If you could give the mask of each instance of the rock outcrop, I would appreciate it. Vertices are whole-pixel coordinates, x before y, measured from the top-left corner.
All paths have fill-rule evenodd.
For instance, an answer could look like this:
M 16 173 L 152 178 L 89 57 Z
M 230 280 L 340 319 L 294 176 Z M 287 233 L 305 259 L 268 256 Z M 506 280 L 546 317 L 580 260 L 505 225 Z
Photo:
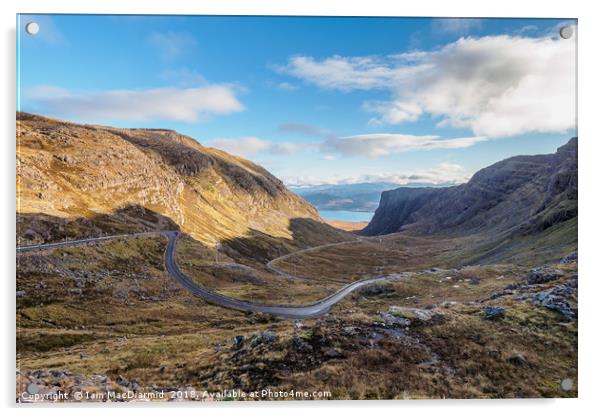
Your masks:
M 372 220 L 361 233 L 365 235 L 379 235 L 403 231 L 413 234 L 444 234 L 448 235 L 489 234 L 510 232 L 516 235 L 527 235 L 541 232 L 555 225 L 577 217 L 577 138 L 573 138 L 553 155 L 517 156 L 501 161 L 479 171 L 466 184 L 445 188 L 400 188 L 382 193 L 380 204 Z

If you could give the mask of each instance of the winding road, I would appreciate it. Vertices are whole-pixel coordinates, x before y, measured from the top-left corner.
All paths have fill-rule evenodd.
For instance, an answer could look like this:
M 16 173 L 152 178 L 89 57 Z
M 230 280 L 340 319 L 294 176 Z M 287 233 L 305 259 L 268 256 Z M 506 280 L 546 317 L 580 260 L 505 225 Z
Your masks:
M 249 312 L 263 313 L 282 317 L 299 319 L 315 317 L 327 313 L 331 307 L 352 292 L 362 287 L 379 281 L 390 280 L 392 276 L 380 276 L 354 282 L 343 287 L 335 293 L 312 304 L 297 306 L 271 305 L 251 302 L 225 296 L 211 290 L 198 285 L 179 268 L 176 259 L 176 244 L 179 235 L 179 231 L 158 231 L 141 233 L 107 236 L 38 245 L 17 247 L 17 253 L 30 252 L 83 244 L 113 239 L 134 237 L 155 234 L 164 235 L 168 240 L 165 255 L 165 265 L 168 272 L 176 281 L 193 294 L 213 304 L 228 308 Z M 270 269 L 278 273 L 278 269 L 273 268 L 269 262 Z M 296 277 L 287 273 L 281 272 L 287 277 Z M 314 247 L 306 250 L 314 250 L 319 247 Z

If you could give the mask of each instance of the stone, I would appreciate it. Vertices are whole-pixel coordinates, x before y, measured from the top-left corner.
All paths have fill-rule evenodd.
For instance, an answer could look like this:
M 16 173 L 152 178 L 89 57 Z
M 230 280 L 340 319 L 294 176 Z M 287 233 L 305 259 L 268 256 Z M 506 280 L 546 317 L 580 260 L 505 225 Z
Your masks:
M 45 378 L 49 376 L 49 374 L 47 371 L 43 370 L 34 370 L 31 375 L 36 378 Z
M 503 316 L 506 314 L 506 310 L 502 307 L 495 307 L 487 306 L 484 310 L 484 315 L 485 319 L 495 319 Z
M 506 296 L 514 294 L 514 293 L 513 289 L 511 289 L 507 288 L 501 291 L 495 292 L 488 298 L 492 300 L 503 296 Z
M 443 315 L 433 310 L 422 309 L 410 307 L 390 306 L 389 309 L 389 314 L 393 315 L 394 317 L 403 318 L 410 321 L 419 321 L 426 322 L 431 320 L 436 317 L 440 317 Z
M 382 312 L 381 311 L 380 316 L 383 320 L 386 326 L 400 326 L 405 327 L 410 325 L 411 321 L 410 320 L 403 317 L 395 316 L 390 313 Z
M 357 331 L 357 327 L 351 326 L 346 326 L 342 328 L 346 335 L 354 335 Z
M 533 296 L 533 303 L 547 308 L 548 309 L 555 311 L 561 314 L 566 318 L 572 320 L 577 318 L 577 314 L 576 310 L 572 309 L 568 302 L 561 296 L 554 294 L 555 290 L 551 290 L 538 293 Z
M 559 272 L 545 268 L 535 268 L 530 270 L 527 276 L 527 283 L 531 285 L 534 284 L 541 284 L 556 280 L 559 278 Z
M 251 341 L 251 347 L 254 347 L 258 345 L 263 343 L 267 344 L 275 342 L 278 340 L 278 336 L 272 331 L 265 331 L 258 334 L 254 335 Z
M 245 337 L 242 335 L 237 335 L 232 338 L 233 344 L 233 349 L 237 350 L 241 349 L 244 343 Z
M 294 349 L 299 352 L 309 352 L 313 351 L 313 347 L 301 337 L 297 335 L 294 335 L 292 339 L 292 344 Z
M 133 379 L 130 384 L 130 388 L 134 391 L 136 391 L 140 390 L 140 385 L 138 381 L 139 380 Z
M 121 376 L 122 375 L 118 375 L 116 379 L 116 383 L 120 385 L 120 386 L 127 387 L 130 385 L 129 381 Z
M 519 366 L 524 366 L 528 364 L 528 360 L 523 355 L 519 353 L 520 354 L 515 354 L 511 356 L 507 359 L 511 364 Z
M 61 371 L 55 370 L 50 370 L 50 374 L 55 378 L 58 379 L 62 379 L 65 377 L 65 373 Z
M 340 349 L 336 348 L 329 348 L 324 351 L 324 356 L 328 358 L 334 359 L 335 358 L 339 358 L 343 357 L 343 355 Z
M 573 263 L 578 261 L 578 254 L 577 252 L 573 252 L 568 255 L 564 257 L 560 260 L 560 263 L 563 264 Z

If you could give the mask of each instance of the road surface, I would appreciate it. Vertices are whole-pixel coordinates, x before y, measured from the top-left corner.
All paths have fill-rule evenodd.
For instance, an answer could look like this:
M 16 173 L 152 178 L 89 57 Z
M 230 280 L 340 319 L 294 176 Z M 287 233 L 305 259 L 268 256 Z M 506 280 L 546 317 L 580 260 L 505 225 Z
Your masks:
M 379 281 L 390 280 L 392 277 L 380 276 L 354 282 L 345 286 L 333 294 L 315 303 L 301 306 L 292 306 L 270 305 L 240 300 L 235 298 L 228 297 L 198 285 L 179 268 L 176 259 L 176 247 L 179 231 L 161 231 L 132 234 L 108 236 L 31 246 L 17 247 L 17 253 L 37 251 L 113 239 L 155 234 L 159 234 L 167 237 L 168 243 L 165 253 L 165 265 L 168 272 L 176 281 L 193 294 L 213 304 L 228 308 L 250 312 L 263 313 L 282 317 L 300 319 L 319 316 L 329 311 L 331 307 L 352 292 L 362 287 Z
M 77 245 L 106 240 L 124 238 L 129 238 L 139 236 L 149 235 L 153 234 L 157 234 L 157 232 L 142 232 L 140 233 L 126 234 L 106 236 L 96 237 L 85 239 L 74 240 L 70 240 L 59 242 L 51 243 L 40 245 L 22 246 L 16 248 L 18 254 L 19 253 L 37 251 L 57 248 Z

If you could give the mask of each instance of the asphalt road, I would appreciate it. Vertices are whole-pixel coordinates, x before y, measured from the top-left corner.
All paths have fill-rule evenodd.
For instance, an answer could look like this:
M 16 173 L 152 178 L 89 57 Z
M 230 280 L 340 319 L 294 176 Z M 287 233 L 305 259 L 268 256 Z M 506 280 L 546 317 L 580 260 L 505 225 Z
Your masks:
M 76 245 L 105 240 L 153 234 L 160 234 L 168 238 L 168 243 L 165 253 L 165 265 L 168 272 L 174 279 L 193 294 L 211 303 L 228 308 L 251 312 L 264 313 L 276 316 L 299 319 L 319 316 L 329 311 L 331 307 L 353 291 L 372 283 L 390 279 L 390 277 L 380 276 L 354 282 L 345 286 L 333 294 L 315 303 L 301 306 L 292 306 L 270 305 L 245 301 L 228 297 L 198 285 L 189 277 L 180 270 L 175 257 L 177 240 L 179 232 L 175 231 L 161 231 L 132 234 L 108 236 L 31 246 L 17 247 L 17 253 L 36 251 Z
M 22 246 L 16 248 L 17 253 L 37 251 L 46 250 L 56 248 L 71 246 L 89 243 L 99 241 L 122 238 L 128 238 L 138 236 L 148 235 L 152 234 L 156 234 L 158 232 L 141 232 L 143 233 L 126 234 L 106 236 L 96 237 L 92 238 L 75 240 L 71 240 L 60 242 L 46 244 L 40 245 Z

